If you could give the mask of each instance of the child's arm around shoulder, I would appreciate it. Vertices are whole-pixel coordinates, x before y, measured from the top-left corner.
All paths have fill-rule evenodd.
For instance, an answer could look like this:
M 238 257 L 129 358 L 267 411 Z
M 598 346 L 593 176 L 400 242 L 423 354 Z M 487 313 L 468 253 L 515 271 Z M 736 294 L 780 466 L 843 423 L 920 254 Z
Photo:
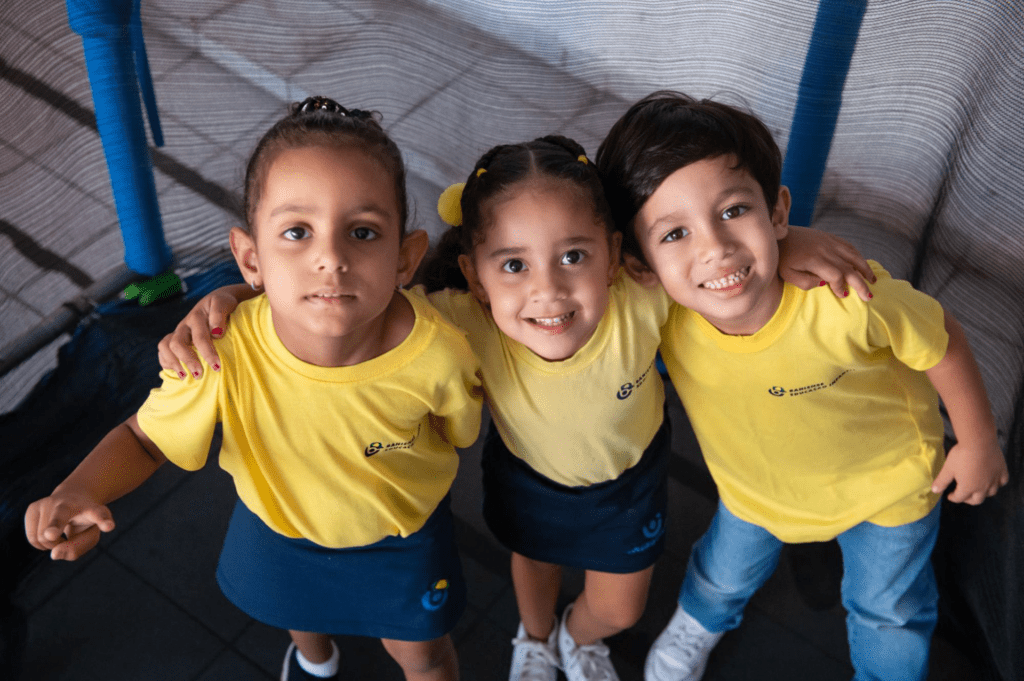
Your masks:
M 953 316 L 945 312 L 944 322 L 949 339 L 945 357 L 925 372 L 945 404 L 957 441 L 948 454 L 946 461 L 933 483 L 932 491 L 939 494 L 952 482 L 956 481 L 956 489 L 949 495 L 948 500 L 976 505 L 993 495 L 1008 482 L 1008 469 L 998 442 L 994 420 L 982 378 L 961 325 Z
M 52 560 L 75 560 L 93 548 L 99 541 L 100 532 L 108 532 L 114 529 L 114 521 L 106 504 L 134 490 L 149 478 L 167 459 L 140 427 L 134 415 L 112 430 L 65 480 L 57 486 L 51 495 L 32 503 L 26 511 L 25 526 L 28 541 L 37 549 L 50 551 Z
M 220 367 L 220 359 L 212 340 L 222 336 L 227 325 L 229 316 L 240 303 L 257 296 L 259 292 L 244 284 L 237 284 L 218 288 L 200 299 L 192 310 L 179 322 L 174 331 L 163 338 L 158 345 L 158 356 L 161 367 L 176 374 L 183 380 L 190 374 L 196 378 L 202 377 L 203 367 L 197 356 L 197 351 L 216 372 Z
M 440 370 L 436 383 L 439 399 L 435 405 L 433 415 L 443 420 L 443 426 L 437 429 L 445 440 L 456 447 L 468 447 L 477 439 L 480 427 L 483 398 L 480 363 L 466 337 L 467 333 L 450 318 L 451 310 L 443 305 L 445 301 L 432 294 L 429 298 L 418 286 L 411 294 L 421 297 L 437 327 L 439 346 L 443 348 L 444 360 L 432 365 Z

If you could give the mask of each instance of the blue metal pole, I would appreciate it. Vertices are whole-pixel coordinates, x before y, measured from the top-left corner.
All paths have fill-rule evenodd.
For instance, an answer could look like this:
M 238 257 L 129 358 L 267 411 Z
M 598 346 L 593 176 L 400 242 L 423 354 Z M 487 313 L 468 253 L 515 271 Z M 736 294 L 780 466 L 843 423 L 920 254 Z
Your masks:
M 133 43 L 133 25 L 138 24 L 140 0 L 66 0 L 70 27 L 82 36 L 85 58 L 92 91 L 97 123 L 106 159 L 125 248 L 125 263 L 133 271 L 152 276 L 165 271 L 171 263 L 171 253 L 164 239 L 150 157 L 140 105 L 140 93 L 135 63 L 138 58 L 145 62 L 140 25 Z M 145 94 L 156 138 L 162 142 L 155 114 L 155 102 L 147 68 L 144 76 L 149 92 Z
M 810 225 L 827 161 L 842 100 L 843 90 L 868 0 L 821 0 L 803 70 L 782 173 L 782 183 L 791 189 L 793 203 L 790 213 L 790 223 L 796 225 Z

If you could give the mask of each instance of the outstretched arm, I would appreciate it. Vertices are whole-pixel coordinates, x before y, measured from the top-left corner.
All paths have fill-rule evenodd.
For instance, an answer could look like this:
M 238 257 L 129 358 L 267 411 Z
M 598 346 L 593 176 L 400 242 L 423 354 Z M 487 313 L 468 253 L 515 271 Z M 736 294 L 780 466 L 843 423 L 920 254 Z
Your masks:
M 982 378 L 961 325 L 946 311 L 945 326 L 949 339 L 946 355 L 938 364 L 925 372 L 945 404 L 958 443 L 951 448 L 944 465 L 933 483 L 932 492 L 942 493 L 951 482 L 956 482 L 956 489 L 947 497 L 952 501 L 978 505 L 1008 482 L 1008 471 L 1004 457 L 998 443 L 994 419 Z
M 114 522 L 107 504 L 135 489 L 148 479 L 166 460 L 163 454 L 138 426 L 137 418 L 134 414 L 125 422 L 113 429 L 66 479 L 47 497 L 32 503 L 26 511 L 25 528 L 28 541 L 37 549 L 50 550 L 52 559 L 75 560 L 98 544 L 100 533 L 114 530 Z
M 159 362 L 163 369 L 176 373 L 183 381 L 189 373 L 197 378 L 201 377 L 203 368 L 196 354 L 197 351 L 214 370 L 219 370 L 220 360 L 211 339 L 222 336 L 230 314 L 241 302 L 260 294 L 243 283 L 219 288 L 204 296 L 177 326 L 174 331 L 163 338 L 158 345 Z
M 829 285 L 837 297 L 845 297 L 852 288 L 865 302 L 872 297 L 867 282 L 874 283 L 875 277 L 868 264 L 856 248 L 846 240 L 824 231 L 790 225 L 787 236 L 779 241 L 779 273 L 784 280 L 806 290 L 822 285 Z

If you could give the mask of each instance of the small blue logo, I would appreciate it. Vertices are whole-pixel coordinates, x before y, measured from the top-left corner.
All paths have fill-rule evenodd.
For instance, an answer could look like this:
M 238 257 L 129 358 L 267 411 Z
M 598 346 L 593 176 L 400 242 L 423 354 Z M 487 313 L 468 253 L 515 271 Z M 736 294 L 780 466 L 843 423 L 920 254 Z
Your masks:
M 662 513 L 657 513 L 654 518 L 647 523 L 642 529 L 644 536 L 649 539 L 652 539 L 658 536 L 664 531 Z
M 379 442 L 374 442 L 366 447 L 365 452 L 365 457 L 369 457 L 379 452 L 383 449 L 383 444 Z
M 629 397 L 632 392 L 634 388 L 634 384 L 627 382 L 621 386 L 617 394 L 617 398 L 620 400 L 623 400 Z
M 774 386 L 767 391 L 774 396 L 783 396 L 786 394 L 786 390 L 783 387 Z
M 440 609 L 448 600 L 448 583 L 446 579 L 441 579 L 434 584 L 421 598 L 421 603 L 424 608 L 429 611 L 435 611 Z

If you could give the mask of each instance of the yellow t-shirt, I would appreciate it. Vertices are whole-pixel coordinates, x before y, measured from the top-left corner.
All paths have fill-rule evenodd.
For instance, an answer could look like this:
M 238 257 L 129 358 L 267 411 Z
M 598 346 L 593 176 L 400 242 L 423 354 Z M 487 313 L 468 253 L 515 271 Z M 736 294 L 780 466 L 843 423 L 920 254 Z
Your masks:
M 180 381 L 173 372 L 164 372 L 162 385 L 153 390 L 138 414 L 139 425 L 173 463 L 190 471 L 204 466 L 216 423 L 224 424 L 220 465 L 233 476 L 240 499 L 275 532 L 334 548 L 363 546 L 393 535 L 407 536 L 420 529 L 450 488 L 459 462 L 453 446 L 469 446 L 479 434 L 482 401 L 476 361 L 462 333 L 444 321 L 422 296 L 405 293 L 417 316 L 411 333 L 397 348 L 358 365 L 326 368 L 304 363 L 288 352 L 275 333 L 265 296 L 243 303 L 235 311 L 224 338 L 214 341 L 223 364 L 219 372 L 206 370 L 202 379 Z
M 679 393 L 726 508 L 742 519 L 763 527 L 785 542 L 824 541 L 865 520 L 886 527 L 920 520 L 938 500 L 929 488 L 943 461 L 943 428 L 937 394 L 924 372 L 945 356 L 948 341 L 941 305 L 903 281 L 894 280 L 876 263 L 871 264 L 879 279 L 867 304 L 855 296 L 839 300 L 825 287 L 806 292 L 786 283 L 780 306 L 767 325 L 751 336 L 726 336 L 697 314 L 675 305 L 663 333 L 662 356 Z
M 480 361 L 484 390 L 495 426 L 510 451 L 543 476 L 566 486 L 585 486 L 614 479 L 637 462 L 663 422 L 664 385 L 654 363 L 662 325 L 667 316 L 669 301 L 662 290 L 646 290 L 620 272 L 611 286 L 609 306 L 590 340 L 571 359 L 549 363 L 498 330 L 490 314 L 469 294 L 448 290 L 430 294 L 429 299 L 448 320 L 467 331 L 467 339 Z

